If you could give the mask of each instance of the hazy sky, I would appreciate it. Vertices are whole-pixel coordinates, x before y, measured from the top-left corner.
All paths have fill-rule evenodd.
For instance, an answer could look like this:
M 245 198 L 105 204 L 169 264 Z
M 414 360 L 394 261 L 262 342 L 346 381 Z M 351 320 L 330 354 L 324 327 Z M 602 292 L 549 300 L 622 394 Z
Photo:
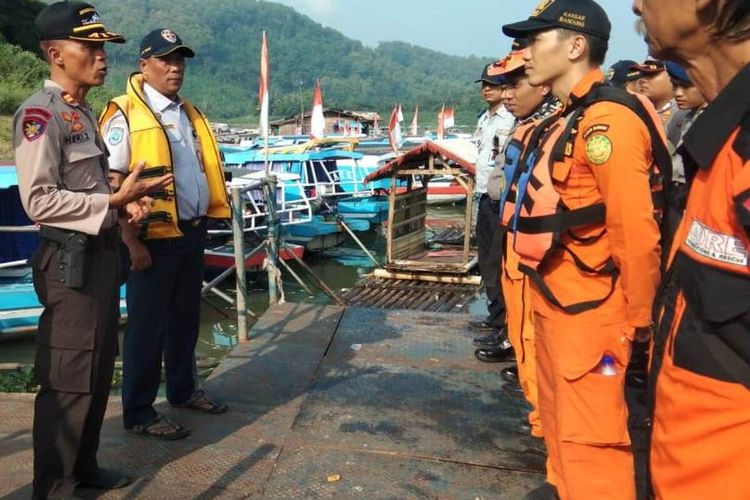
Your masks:
M 526 19 L 537 4 L 537 0 L 464 0 L 445 2 L 430 0 L 272 0 L 292 7 L 321 24 L 341 32 L 348 37 L 362 41 L 365 45 L 374 46 L 380 41 L 401 41 L 455 55 L 504 56 L 509 48 L 509 40 L 501 32 L 502 24 Z M 646 45 L 635 32 L 634 25 L 636 18 L 631 10 L 632 0 L 598 0 L 609 14 L 613 27 L 607 64 L 626 58 L 640 60 L 646 57 Z

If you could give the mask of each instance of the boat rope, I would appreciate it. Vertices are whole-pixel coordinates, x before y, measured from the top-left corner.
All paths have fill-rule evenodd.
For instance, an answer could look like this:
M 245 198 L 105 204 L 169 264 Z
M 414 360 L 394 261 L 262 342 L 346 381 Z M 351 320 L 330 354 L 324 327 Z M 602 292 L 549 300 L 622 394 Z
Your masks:
M 282 275 L 280 269 L 275 265 L 266 257 L 263 262 L 263 269 L 269 274 L 269 279 L 273 279 L 276 285 L 276 288 L 279 294 L 279 304 L 285 304 L 285 296 L 283 288 L 282 279 Z

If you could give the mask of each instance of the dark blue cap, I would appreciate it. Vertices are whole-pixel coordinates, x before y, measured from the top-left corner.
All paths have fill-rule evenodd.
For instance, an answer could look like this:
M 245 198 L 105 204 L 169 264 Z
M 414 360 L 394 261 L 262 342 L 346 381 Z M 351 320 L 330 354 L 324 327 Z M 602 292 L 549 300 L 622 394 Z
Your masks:
M 612 65 L 606 73 L 607 80 L 618 86 L 623 86 L 628 83 L 639 79 L 641 75 L 639 71 L 634 68 L 637 63 L 631 60 L 620 60 Z
M 688 84 L 692 84 L 689 76 L 686 70 L 680 65 L 670 61 L 665 62 L 666 69 L 671 79 Z

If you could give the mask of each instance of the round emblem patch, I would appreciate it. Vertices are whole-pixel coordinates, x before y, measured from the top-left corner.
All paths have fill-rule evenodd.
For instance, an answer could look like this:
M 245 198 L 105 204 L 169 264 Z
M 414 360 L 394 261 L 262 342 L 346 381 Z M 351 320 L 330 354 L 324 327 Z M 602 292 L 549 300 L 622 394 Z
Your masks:
M 122 141 L 124 134 L 124 129 L 121 127 L 112 127 L 108 134 L 108 141 L 110 145 L 114 146 L 118 144 Z
M 177 35 L 171 30 L 167 29 L 161 31 L 161 35 L 164 39 L 170 43 L 176 43 L 177 39 Z
M 613 147 L 611 140 L 606 135 L 596 134 L 588 138 L 586 142 L 585 152 L 588 160 L 595 165 L 600 165 L 606 163 L 612 155 Z

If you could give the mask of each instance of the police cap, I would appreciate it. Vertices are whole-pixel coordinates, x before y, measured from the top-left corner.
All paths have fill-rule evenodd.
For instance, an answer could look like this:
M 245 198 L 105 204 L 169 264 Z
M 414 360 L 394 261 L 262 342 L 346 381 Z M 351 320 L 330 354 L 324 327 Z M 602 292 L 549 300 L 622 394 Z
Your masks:
M 51 4 L 44 8 L 37 16 L 34 23 L 40 40 L 59 40 L 66 39 L 95 42 L 106 42 L 125 43 L 126 39 L 121 35 L 106 30 L 95 7 L 88 3 L 71 1 L 64 1 Z
M 607 72 L 606 76 L 609 81 L 618 86 L 623 86 L 630 82 L 638 80 L 641 76 L 640 72 L 635 67 L 637 63 L 631 60 L 620 60 L 612 65 Z
M 505 83 L 505 77 L 503 74 L 502 68 L 498 66 L 501 61 L 495 61 L 490 63 L 485 66 L 481 75 L 479 79 L 474 82 L 476 83 L 485 82 L 494 85 L 500 85 Z
M 609 40 L 611 29 L 611 24 L 603 8 L 592 0 L 541 0 L 535 9 L 527 20 L 505 25 L 502 28 L 505 35 L 510 37 L 519 38 L 526 38 L 532 33 L 556 28 L 560 28 L 587 34 L 605 40 Z
M 692 85 L 692 82 L 686 70 L 680 65 L 671 61 L 667 61 L 665 64 L 666 69 L 671 79 L 677 83 L 683 84 Z
M 666 70 L 665 64 L 661 61 L 653 59 L 648 59 L 643 63 L 634 65 L 633 68 L 639 71 L 642 76 L 651 76 L 659 73 Z
M 157 28 L 146 35 L 141 42 L 140 51 L 140 57 L 144 59 L 151 57 L 162 57 L 178 50 L 184 57 L 195 57 L 194 51 L 182 42 L 181 38 L 175 32 L 170 29 L 164 28 Z

